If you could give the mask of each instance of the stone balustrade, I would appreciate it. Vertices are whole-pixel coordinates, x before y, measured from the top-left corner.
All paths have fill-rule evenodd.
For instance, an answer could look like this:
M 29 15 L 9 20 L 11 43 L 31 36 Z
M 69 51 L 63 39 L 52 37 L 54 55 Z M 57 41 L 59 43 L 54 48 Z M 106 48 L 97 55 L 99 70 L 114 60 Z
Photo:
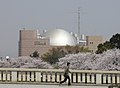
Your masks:
M 64 74 L 64 70 L 62 69 L 33 69 L 17 68 L 0 68 L 0 83 L 32 83 L 43 84 L 41 83 L 50 84 L 58 84 L 59 82 L 60 81 L 64 79 L 63 72 Z M 71 77 L 71 83 L 75 85 L 107 85 L 116 84 L 120 84 L 120 71 L 106 71 L 90 70 L 71 70 L 70 79 Z

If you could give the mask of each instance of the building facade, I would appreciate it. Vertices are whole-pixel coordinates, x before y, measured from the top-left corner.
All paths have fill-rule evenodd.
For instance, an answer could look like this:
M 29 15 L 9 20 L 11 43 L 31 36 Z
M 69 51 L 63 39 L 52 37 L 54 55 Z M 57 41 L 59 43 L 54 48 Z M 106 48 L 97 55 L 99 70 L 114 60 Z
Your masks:
M 97 46 L 101 43 L 103 43 L 103 37 L 101 36 L 86 36 L 86 46 L 88 46 L 89 50 L 92 52 L 96 52 L 97 48 Z
M 25 30 L 20 30 L 19 35 L 19 56 L 28 56 L 32 54 L 33 52 L 38 51 L 40 55 L 41 53 L 41 55 L 50 49 L 51 47 L 49 43 L 49 39 L 47 38 L 39 38 L 38 35 L 39 37 L 37 30 L 27 30 L 23 29 Z
M 28 56 L 33 54 L 33 52 L 38 51 L 40 55 L 44 54 L 45 53 L 50 49 L 54 47 L 59 47 L 58 45 L 58 43 L 61 44 L 61 42 L 60 42 L 61 41 L 69 45 L 69 43 L 72 44 L 71 41 L 73 41 L 73 38 L 72 40 L 70 35 L 68 35 L 68 42 L 66 43 L 66 40 L 65 42 L 63 41 L 62 40 L 65 38 L 58 38 L 59 39 L 61 39 L 61 40 L 59 41 L 60 40 L 57 40 L 58 42 L 56 43 L 57 45 L 55 46 L 54 44 L 54 46 L 50 44 L 51 42 L 50 43 L 50 38 L 41 36 L 42 35 L 38 33 L 38 30 L 30 30 L 22 29 L 24 30 L 20 30 L 19 33 L 19 56 Z M 88 47 L 91 52 L 95 52 L 97 49 L 98 44 L 102 43 L 103 41 L 103 40 L 102 36 L 86 36 L 86 38 L 83 43 L 83 41 L 79 41 L 83 44 L 80 44 L 80 46 Z M 55 36 L 56 37 L 57 36 L 56 35 L 64 37 L 61 35 L 64 35 L 60 32 L 61 33 L 55 32 L 55 34 L 54 32 Z M 54 42 L 54 41 L 56 42 L 56 40 L 57 38 L 55 38 L 54 37 L 53 35 L 52 37 L 52 42 Z M 65 33 L 64 31 L 63 33 Z M 66 34 L 68 34 L 67 32 Z M 77 46 L 77 43 L 76 44 Z

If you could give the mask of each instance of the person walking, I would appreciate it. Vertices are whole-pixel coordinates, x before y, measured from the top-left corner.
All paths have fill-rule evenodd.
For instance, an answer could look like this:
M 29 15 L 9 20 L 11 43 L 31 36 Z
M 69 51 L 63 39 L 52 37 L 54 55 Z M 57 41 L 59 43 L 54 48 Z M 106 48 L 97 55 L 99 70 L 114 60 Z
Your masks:
M 68 62 L 67 61 L 67 65 L 64 72 L 64 80 L 62 81 L 60 81 L 59 85 L 67 81 L 68 78 L 68 86 L 70 86 L 71 85 L 70 80 L 69 73 L 72 73 L 69 71 L 69 67 L 70 63 Z

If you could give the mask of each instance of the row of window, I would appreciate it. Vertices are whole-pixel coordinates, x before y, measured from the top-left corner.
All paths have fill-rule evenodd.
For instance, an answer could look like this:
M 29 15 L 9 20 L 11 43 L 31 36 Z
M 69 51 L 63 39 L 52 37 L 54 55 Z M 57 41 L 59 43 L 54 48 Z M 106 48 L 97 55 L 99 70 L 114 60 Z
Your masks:
M 46 42 L 36 41 L 35 40 L 34 45 L 46 45 Z
M 93 42 L 90 42 L 90 44 L 93 44 Z

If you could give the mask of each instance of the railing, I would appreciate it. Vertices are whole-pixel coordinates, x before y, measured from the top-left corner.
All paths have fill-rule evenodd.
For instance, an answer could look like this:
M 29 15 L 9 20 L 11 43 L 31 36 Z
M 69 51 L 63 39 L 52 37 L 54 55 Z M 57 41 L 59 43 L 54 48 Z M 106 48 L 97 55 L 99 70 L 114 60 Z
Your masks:
M 15 68 L 0 68 L 0 83 L 35 83 L 40 84 L 44 83 L 49 84 L 57 84 L 62 80 L 64 79 L 63 72 L 65 72 L 61 69 L 31 69 Z M 88 70 L 71 70 L 72 73 L 70 74 L 71 82 L 72 84 L 77 85 L 108 85 L 115 84 L 119 85 L 120 83 L 120 71 L 104 71 Z

